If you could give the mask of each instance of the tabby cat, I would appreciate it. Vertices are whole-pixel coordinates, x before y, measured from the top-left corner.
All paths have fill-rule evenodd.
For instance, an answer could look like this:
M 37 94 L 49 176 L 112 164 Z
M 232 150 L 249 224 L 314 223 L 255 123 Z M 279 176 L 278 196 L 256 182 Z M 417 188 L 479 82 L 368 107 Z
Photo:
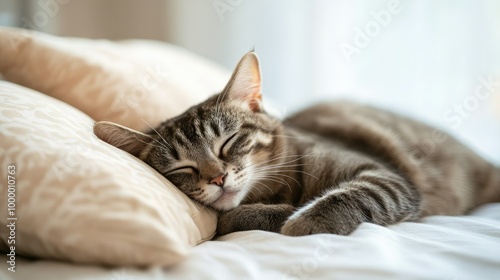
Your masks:
M 218 235 L 245 230 L 264 230 L 295 236 L 323 233 L 347 235 L 364 222 L 386 226 L 405 221 L 413 221 L 428 215 L 460 215 L 481 204 L 500 200 L 500 169 L 481 158 L 472 151 L 446 134 L 416 121 L 383 110 L 348 102 L 325 103 L 302 111 L 281 122 L 263 110 L 261 95 L 261 77 L 258 59 L 255 53 L 249 52 L 242 58 L 222 92 L 191 108 L 177 117 L 167 120 L 146 134 L 107 122 L 97 122 L 94 128 L 96 135 L 105 141 L 139 158 L 163 175 L 193 200 L 219 211 Z

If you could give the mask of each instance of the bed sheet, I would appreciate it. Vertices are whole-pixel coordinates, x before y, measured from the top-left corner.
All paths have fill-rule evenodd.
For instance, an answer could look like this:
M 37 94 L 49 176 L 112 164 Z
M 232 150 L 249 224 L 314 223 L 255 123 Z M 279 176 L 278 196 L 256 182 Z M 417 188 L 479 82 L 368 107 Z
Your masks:
M 81 280 L 194 279 L 364 279 L 500 279 L 500 203 L 493 203 L 478 208 L 469 215 L 456 217 L 436 216 L 426 218 L 419 222 L 407 222 L 388 227 L 365 223 L 349 236 L 339 236 L 325 234 L 301 237 L 288 237 L 273 233 L 258 231 L 239 232 L 227 235 L 213 241 L 206 242 L 194 248 L 188 258 L 177 266 L 166 268 L 155 267 L 146 269 L 128 268 L 106 268 L 95 266 L 87 266 L 44 260 L 31 260 L 18 258 L 15 274 L 6 270 L 6 256 L 0 256 L 3 268 L 0 272 L 0 278 L 8 280 L 26 279 L 49 280 L 77 279 Z

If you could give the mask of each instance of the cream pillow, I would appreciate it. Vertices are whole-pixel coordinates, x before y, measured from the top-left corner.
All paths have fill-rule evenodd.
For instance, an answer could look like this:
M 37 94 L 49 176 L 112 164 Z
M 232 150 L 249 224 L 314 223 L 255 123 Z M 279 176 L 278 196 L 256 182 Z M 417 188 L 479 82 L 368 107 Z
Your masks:
M 15 216 L 9 216 L 7 207 L 8 189 L 5 183 L 0 184 L 0 196 L 2 200 L 0 210 L 0 226 L 3 230 L 9 222 L 8 217 L 17 217 L 15 232 L 15 252 L 22 255 L 68 260 L 76 262 L 113 265 L 171 265 L 182 259 L 187 253 L 190 247 L 213 236 L 216 229 L 216 214 L 190 200 L 166 179 L 144 163 L 127 153 L 111 146 L 100 140 L 93 133 L 93 120 L 71 106 L 32 90 L 0 80 L 0 163 L 0 177 L 6 182 L 8 166 L 15 166 L 15 207 Z M 7 251 L 8 232 L 1 236 L 0 249 Z
M 39 91 L 72 105 L 98 121 L 111 121 L 138 130 L 144 131 L 166 119 L 179 114 L 189 107 L 222 90 L 231 74 L 210 62 L 178 47 L 158 42 L 141 40 L 118 42 L 72 38 L 63 38 L 21 29 L 0 28 L 0 73 L 7 80 Z

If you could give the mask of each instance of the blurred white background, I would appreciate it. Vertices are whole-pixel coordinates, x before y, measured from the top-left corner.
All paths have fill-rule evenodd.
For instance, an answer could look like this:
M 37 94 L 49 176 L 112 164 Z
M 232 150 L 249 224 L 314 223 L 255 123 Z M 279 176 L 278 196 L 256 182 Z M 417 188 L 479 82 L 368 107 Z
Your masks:
M 165 41 L 179 45 L 218 62 L 230 70 L 243 54 L 254 47 L 261 59 L 265 96 L 280 114 L 288 114 L 310 104 L 338 98 L 348 98 L 378 105 L 426 121 L 451 133 L 487 158 L 500 164 L 500 1 L 492 0 L 423 0 L 419 1 L 371 0 L 358 1 L 228 0 L 153 0 L 145 1 L 123 0 L 0 0 L 0 24 L 27 27 L 58 35 L 113 39 L 145 38 Z

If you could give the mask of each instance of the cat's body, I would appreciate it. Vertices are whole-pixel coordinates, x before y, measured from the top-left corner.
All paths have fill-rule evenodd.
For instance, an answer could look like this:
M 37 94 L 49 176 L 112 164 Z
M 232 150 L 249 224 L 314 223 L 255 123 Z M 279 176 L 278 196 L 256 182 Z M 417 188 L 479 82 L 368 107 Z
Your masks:
M 192 108 L 180 116 L 163 123 L 148 134 L 131 131 L 125 128 L 107 123 L 98 123 L 95 128 L 96 134 L 104 140 L 137 156 L 161 173 L 194 200 L 221 211 L 219 219 L 218 234 L 225 234 L 236 231 L 257 229 L 279 232 L 289 235 L 302 235 L 318 233 L 350 234 L 362 221 L 387 225 L 435 214 L 450 215 L 462 214 L 481 204 L 500 200 L 500 170 L 449 136 L 424 124 L 378 109 L 353 103 L 343 102 L 319 105 L 300 112 L 282 122 L 266 114 L 260 103 L 260 75 L 257 58 L 251 52 L 243 58 L 223 92 Z

